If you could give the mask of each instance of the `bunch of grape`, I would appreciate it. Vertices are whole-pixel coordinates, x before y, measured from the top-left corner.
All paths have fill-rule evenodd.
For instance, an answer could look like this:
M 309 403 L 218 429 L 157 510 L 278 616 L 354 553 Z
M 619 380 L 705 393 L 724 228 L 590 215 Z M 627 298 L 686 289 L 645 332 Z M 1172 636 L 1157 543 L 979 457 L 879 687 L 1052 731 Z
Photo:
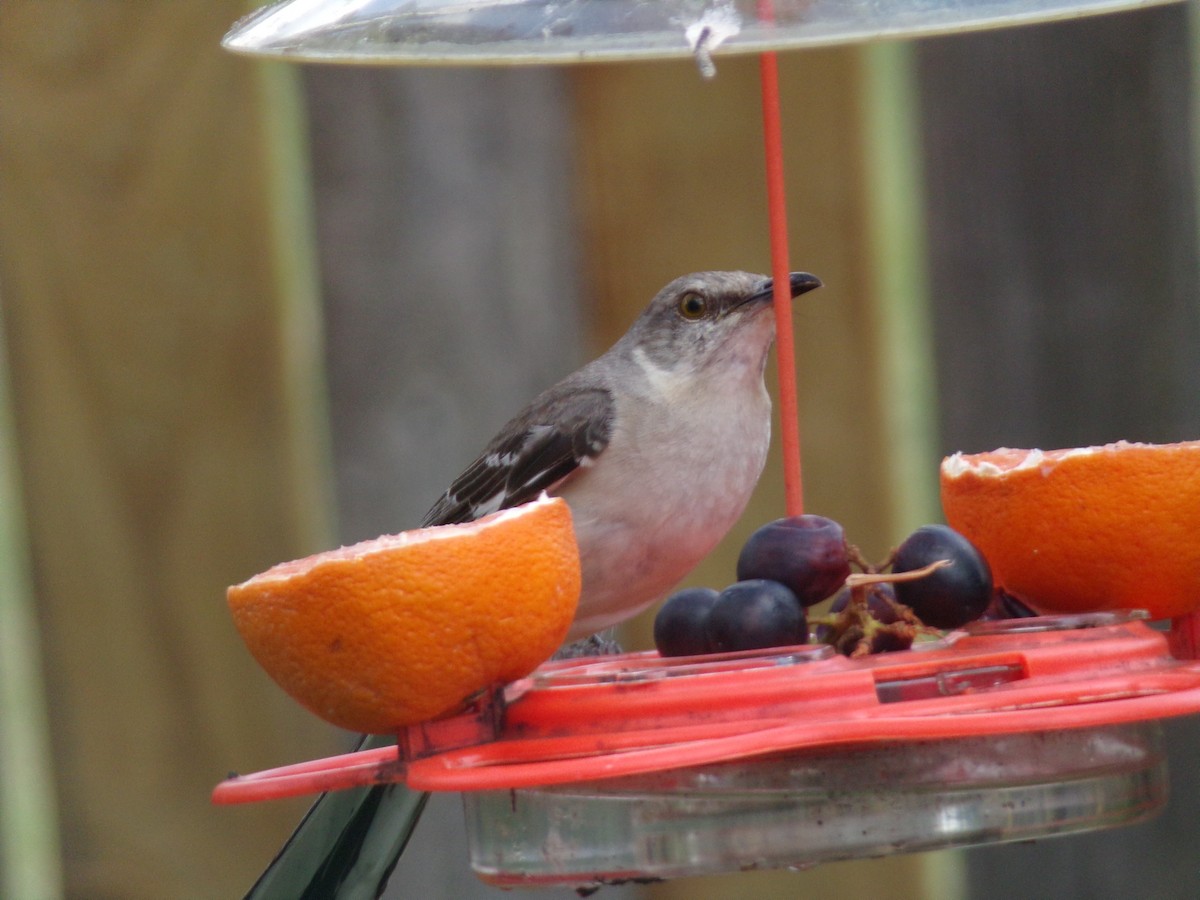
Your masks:
M 654 626 L 655 643 L 661 656 L 680 656 L 788 646 L 815 641 L 827 643 L 849 657 L 909 648 L 918 634 L 938 629 L 954 629 L 989 614 L 999 617 L 1013 614 L 1015 598 L 1002 602 L 994 596 L 990 569 L 979 551 L 960 534 L 943 525 L 926 525 L 914 531 L 880 567 L 867 564 L 856 548 L 846 542 L 843 526 L 830 519 L 813 514 L 778 519 L 756 530 L 743 547 L 737 563 L 737 582 L 720 592 L 707 588 L 689 588 L 672 595 L 659 610 Z M 809 609 L 832 596 L 834 600 L 825 616 L 809 616 Z

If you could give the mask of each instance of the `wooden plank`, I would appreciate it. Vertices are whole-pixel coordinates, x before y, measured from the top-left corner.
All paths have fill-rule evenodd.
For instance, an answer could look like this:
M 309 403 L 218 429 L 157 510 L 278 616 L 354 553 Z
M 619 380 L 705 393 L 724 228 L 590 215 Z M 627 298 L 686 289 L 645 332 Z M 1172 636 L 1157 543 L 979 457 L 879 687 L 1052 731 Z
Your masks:
M 796 317 L 796 360 L 799 381 L 806 510 L 837 518 L 869 556 L 881 557 L 916 522 L 931 516 L 936 459 L 923 458 L 933 443 L 928 428 L 929 372 L 909 360 L 928 347 L 920 331 L 924 300 L 919 243 L 905 245 L 892 232 L 906 224 L 916 193 L 904 183 L 915 157 L 911 133 L 895 133 L 895 121 L 881 104 L 897 96 L 880 85 L 907 76 L 907 59 L 896 56 L 873 57 L 859 49 L 783 54 L 780 67 L 792 265 L 823 277 L 827 287 L 800 300 Z M 615 338 L 657 288 L 674 276 L 703 267 L 769 271 L 757 62 L 738 58 L 719 61 L 716 80 L 704 83 L 689 62 L 587 68 L 577 73 L 578 149 L 589 280 L 600 344 Z M 823 866 L 802 874 L 748 873 L 719 878 L 685 879 L 647 891 L 653 897 L 797 896 L 950 897 L 959 895 L 958 878 L 927 855 Z M 722 586 L 732 581 L 737 550 L 755 525 L 784 514 L 779 456 L 774 454 L 746 515 L 718 550 L 689 579 L 689 583 Z M 873 172 L 872 140 L 904 154 Z M 649 614 L 629 633 L 635 646 L 648 646 Z M 908 304 L 896 310 L 885 307 L 897 293 Z M 898 463 L 892 450 L 898 441 L 906 447 Z M 913 336 L 922 337 L 919 348 L 905 345 Z
M 195 4 L 89 4 L 12 0 L 0 10 L 0 269 L 34 578 L 43 637 L 68 891 L 71 896 L 176 897 L 239 895 L 278 845 L 304 804 L 214 810 L 206 799 L 213 782 L 232 767 L 255 769 L 333 750 L 335 735 L 277 691 L 244 651 L 224 609 L 223 588 L 275 562 L 329 543 L 319 332 L 311 274 L 302 254 L 283 259 L 280 247 L 307 248 L 307 210 L 289 195 L 271 173 L 281 141 L 295 140 L 297 120 L 287 113 L 288 77 L 221 53 L 216 42 L 245 6 L 240 0 Z
M 919 50 L 928 169 L 931 272 L 938 338 L 943 450 L 983 451 L 999 446 L 1065 447 L 1117 440 L 1171 441 L 1200 438 L 1200 268 L 1197 252 L 1194 133 L 1189 130 L 1196 33 L 1188 33 L 1188 10 L 1184 5 L 924 43 Z M 1160 817 L 1147 824 L 1049 841 L 968 850 L 968 881 L 972 898 L 1049 897 L 1200 897 L 1195 810 L 1200 784 L 1195 758 L 1200 722 L 1190 716 L 1166 728 L 1172 799 Z
M 897 541 L 917 527 L 941 519 L 937 468 L 938 452 L 937 397 L 931 305 L 928 286 L 923 153 L 919 123 L 919 102 L 912 43 L 880 43 L 863 49 L 862 125 L 869 253 L 867 259 L 873 277 L 872 296 L 875 326 L 871 342 L 879 356 L 880 414 L 888 443 L 884 456 L 887 489 L 892 499 L 892 516 L 887 528 Z

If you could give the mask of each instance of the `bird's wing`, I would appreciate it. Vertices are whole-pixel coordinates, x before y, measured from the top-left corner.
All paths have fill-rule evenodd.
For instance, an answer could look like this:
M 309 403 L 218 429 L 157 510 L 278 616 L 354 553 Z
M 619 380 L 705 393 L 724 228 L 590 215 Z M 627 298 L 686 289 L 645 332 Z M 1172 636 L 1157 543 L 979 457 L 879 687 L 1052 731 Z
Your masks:
M 608 444 L 613 426 L 614 404 L 612 394 L 605 388 L 582 388 L 564 383 L 540 396 L 524 411 L 506 425 L 481 454 L 452 484 L 426 515 L 423 524 L 428 526 L 472 521 L 484 515 L 533 500 L 542 492 L 551 489 L 596 458 Z

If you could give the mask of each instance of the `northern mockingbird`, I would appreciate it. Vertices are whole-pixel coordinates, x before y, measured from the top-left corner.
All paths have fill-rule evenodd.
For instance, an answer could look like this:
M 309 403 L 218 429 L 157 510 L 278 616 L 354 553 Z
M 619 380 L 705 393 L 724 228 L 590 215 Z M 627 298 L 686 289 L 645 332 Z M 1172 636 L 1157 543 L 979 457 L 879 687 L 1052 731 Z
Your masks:
M 632 616 L 661 598 L 714 548 L 740 516 L 763 469 L 770 437 L 771 403 L 763 381 L 764 365 L 775 334 L 771 279 L 743 272 L 702 272 L 680 277 L 662 289 L 625 335 L 608 352 L 539 395 L 499 433 L 425 516 L 424 525 L 464 522 L 535 498 L 543 491 L 563 497 L 571 507 L 583 571 L 582 596 L 568 640 L 580 639 Z M 793 272 L 789 286 L 793 297 L 822 285 L 814 275 Z
M 661 290 L 624 336 L 604 354 L 539 395 L 501 431 L 433 506 L 423 521 L 426 526 L 463 522 L 537 498 L 543 491 L 563 497 L 571 508 L 584 578 L 579 608 L 567 640 L 582 638 L 632 616 L 661 598 L 713 549 L 740 516 L 763 469 L 769 443 L 771 410 L 762 374 L 775 333 L 772 279 L 743 272 L 701 272 L 677 278 Z M 322 796 L 247 898 L 360 898 L 380 895 L 423 806 L 423 797 L 397 784 Z M 822 286 L 818 277 L 793 272 L 789 279 L 792 297 Z

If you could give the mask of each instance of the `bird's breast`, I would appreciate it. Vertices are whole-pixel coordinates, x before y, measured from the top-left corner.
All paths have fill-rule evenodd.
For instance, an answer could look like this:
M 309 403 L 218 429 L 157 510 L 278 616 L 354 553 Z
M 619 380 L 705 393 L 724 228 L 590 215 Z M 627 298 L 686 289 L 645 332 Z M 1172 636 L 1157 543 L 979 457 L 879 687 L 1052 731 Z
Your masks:
M 565 485 L 562 494 L 572 509 L 583 569 L 583 595 L 572 636 L 584 636 L 630 616 L 663 596 L 711 551 L 740 516 L 763 469 L 770 436 L 770 400 L 759 383 L 759 390 L 741 392 L 736 401 L 726 402 L 719 396 L 684 398 L 670 404 L 637 398 L 619 406 L 609 445 L 595 465 Z

